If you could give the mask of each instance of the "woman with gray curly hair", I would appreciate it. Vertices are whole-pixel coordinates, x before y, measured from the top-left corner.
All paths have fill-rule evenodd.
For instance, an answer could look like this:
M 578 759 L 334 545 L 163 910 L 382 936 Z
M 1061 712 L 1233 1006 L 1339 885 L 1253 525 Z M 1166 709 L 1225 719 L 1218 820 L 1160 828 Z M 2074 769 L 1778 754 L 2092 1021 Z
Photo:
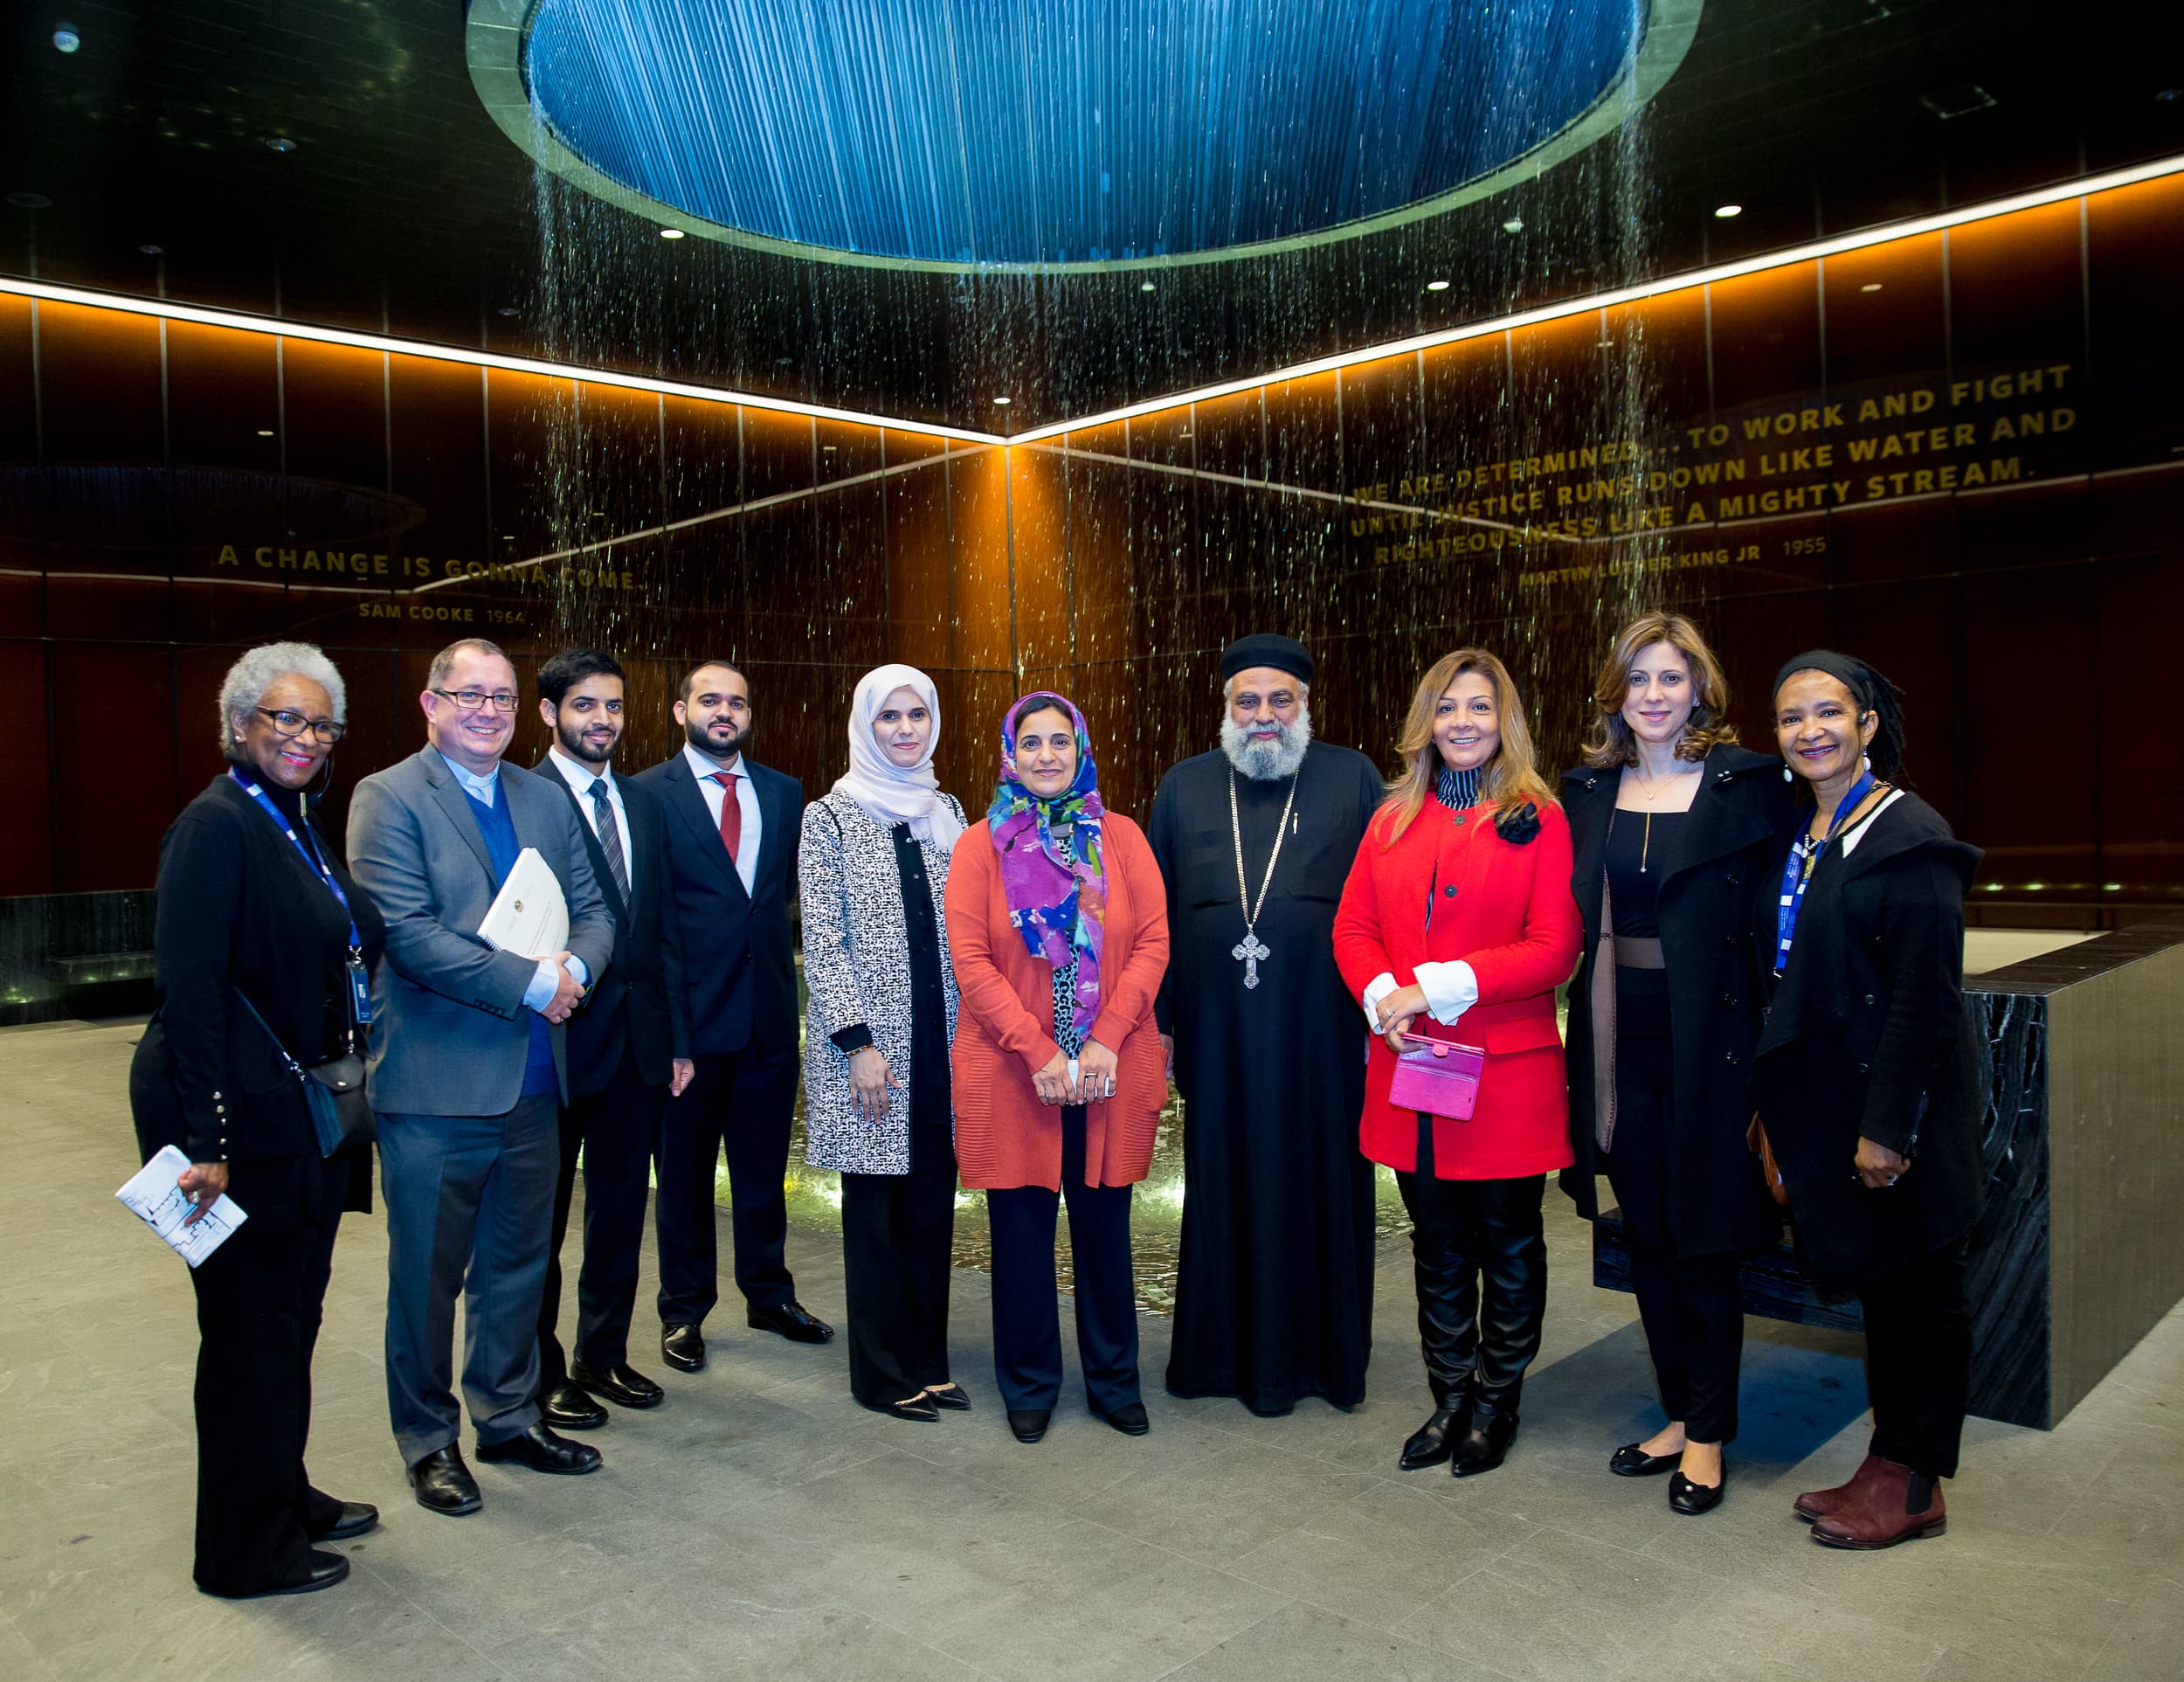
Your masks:
M 370 1028 L 370 977 L 384 940 L 384 919 L 313 821 L 304 798 L 345 730 L 345 686 L 330 660 L 310 644 L 280 641 L 247 651 L 227 673 L 218 696 L 219 745 L 228 765 L 177 818 L 162 840 L 155 938 L 157 1007 L 139 1043 L 129 1080 L 135 1125 L 145 1160 L 171 1144 L 191 1163 L 176 1182 L 200 1213 L 226 1192 L 249 1218 L 191 1272 L 201 1339 L 195 1395 L 199 1475 L 194 1578 L 205 1592 L 228 1597 L 311 1592 L 342 1580 L 348 1559 L 314 1544 L 363 1533 L 377 1522 L 373 1506 L 335 1500 L 311 1486 L 302 1460 L 310 1413 L 310 1368 L 341 1212 L 369 1207 L 370 1146 L 322 1157 L 299 1071 L 363 1049 Z

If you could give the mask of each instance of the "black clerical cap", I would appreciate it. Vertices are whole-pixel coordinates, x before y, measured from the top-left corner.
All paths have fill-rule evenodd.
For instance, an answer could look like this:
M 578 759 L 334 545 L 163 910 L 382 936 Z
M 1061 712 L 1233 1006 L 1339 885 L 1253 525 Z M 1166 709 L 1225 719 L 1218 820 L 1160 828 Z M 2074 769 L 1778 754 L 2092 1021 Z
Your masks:
M 1261 668 L 1270 668 L 1292 675 L 1303 683 L 1310 684 L 1315 669 L 1311 655 L 1301 642 L 1282 635 L 1264 633 L 1243 637 L 1231 643 L 1223 654 L 1220 670 L 1224 682 L 1243 670 Z

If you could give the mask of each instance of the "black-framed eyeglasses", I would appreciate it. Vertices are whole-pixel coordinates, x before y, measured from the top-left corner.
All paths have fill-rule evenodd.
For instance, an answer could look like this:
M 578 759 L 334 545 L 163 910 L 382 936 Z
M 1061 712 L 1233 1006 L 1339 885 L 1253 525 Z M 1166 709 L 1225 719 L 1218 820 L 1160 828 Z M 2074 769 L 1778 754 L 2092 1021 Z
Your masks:
M 435 689 L 432 692 L 450 699 L 460 710 L 475 712 L 485 709 L 489 703 L 494 710 L 511 714 L 517 711 L 521 698 L 514 692 L 503 690 L 490 692 L 466 689 L 458 692 Z
M 271 723 L 276 733 L 285 739 L 294 739 L 308 730 L 319 744 L 330 746 L 338 743 L 345 733 L 345 724 L 328 718 L 313 719 L 303 714 L 291 709 L 268 709 L 261 707 L 253 709 Z

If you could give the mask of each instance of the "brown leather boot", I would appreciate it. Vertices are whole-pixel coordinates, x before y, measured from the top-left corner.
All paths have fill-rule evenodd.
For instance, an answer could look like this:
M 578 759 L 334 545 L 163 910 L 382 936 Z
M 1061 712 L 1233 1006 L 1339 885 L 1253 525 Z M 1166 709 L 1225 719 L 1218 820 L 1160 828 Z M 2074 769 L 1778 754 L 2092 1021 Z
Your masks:
M 1946 1530 L 1946 1516 L 1939 1480 L 1927 1480 L 1925 1505 L 1914 1508 L 1911 1495 L 1918 1480 L 1910 1467 L 1883 1459 L 1856 1495 L 1812 1526 L 1812 1539 L 1829 1547 L 1863 1550 L 1885 1548 L 1910 1540 L 1939 1535 Z
M 1810 1524 L 1829 1515 L 1856 1498 L 1858 1492 L 1883 1463 L 1870 1451 L 1849 1482 L 1831 1488 L 1800 1493 L 1795 1499 L 1794 1512 L 1799 1518 Z

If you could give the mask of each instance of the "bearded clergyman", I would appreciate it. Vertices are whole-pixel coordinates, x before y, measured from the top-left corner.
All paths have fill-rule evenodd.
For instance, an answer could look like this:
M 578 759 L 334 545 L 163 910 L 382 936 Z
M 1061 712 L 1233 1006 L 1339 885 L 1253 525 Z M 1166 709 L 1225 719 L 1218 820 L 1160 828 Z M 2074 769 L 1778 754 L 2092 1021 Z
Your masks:
M 1372 1167 L 1358 1149 L 1365 1065 L 1362 1021 L 1333 962 L 1330 929 L 1341 889 L 1385 786 L 1368 758 L 1351 749 L 1313 741 L 1309 692 L 1315 665 L 1304 645 L 1282 635 L 1249 635 L 1224 651 L 1221 747 L 1178 764 L 1164 778 L 1151 813 L 1150 838 L 1167 887 L 1171 957 L 1158 1013 L 1183 1104 L 1185 1189 L 1169 1390 L 1180 1396 L 1234 1396 L 1257 1415 L 1283 1415 L 1310 1395 L 1346 1409 L 1362 1402 L 1370 1343 L 1374 1246 Z

